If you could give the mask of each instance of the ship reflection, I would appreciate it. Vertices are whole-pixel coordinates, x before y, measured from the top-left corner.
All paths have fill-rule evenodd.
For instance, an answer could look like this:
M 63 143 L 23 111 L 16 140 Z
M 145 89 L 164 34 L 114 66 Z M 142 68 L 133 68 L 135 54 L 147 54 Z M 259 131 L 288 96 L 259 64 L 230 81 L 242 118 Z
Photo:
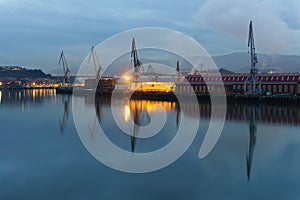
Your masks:
M 133 119 L 134 123 L 133 132 L 131 136 L 131 151 L 132 153 L 136 150 L 135 149 L 137 138 L 137 136 L 139 131 L 139 127 L 141 126 L 145 126 L 149 124 L 151 120 L 148 112 L 146 108 L 147 104 L 143 103 L 143 101 L 139 100 L 140 101 L 134 100 L 136 101 L 130 101 L 129 106 L 130 113 L 134 114 L 133 115 Z
M 102 117 L 102 110 L 103 98 L 100 98 L 96 96 L 95 99 L 95 106 L 96 118 L 94 119 L 92 128 L 89 129 L 89 130 L 91 137 L 92 141 L 94 139 L 97 133 L 96 130 L 96 125 L 98 120 L 98 123 L 101 123 Z
M 253 164 L 255 161 L 255 148 L 257 141 L 257 131 L 258 123 L 261 124 L 299 126 L 300 124 L 300 106 L 295 104 L 287 105 L 269 104 L 249 105 L 244 103 L 234 104 L 229 103 L 227 106 L 226 123 L 237 122 L 246 122 L 248 125 L 247 133 L 249 136 L 246 155 L 246 176 L 249 181 L 253 172 Z M 211 115 L 211 105 L 208 103 L 199 103 L 199 105 L 193 105 L 188 102 L 182 102 L 180 105 L 176 102 L 145 100 L 122 99 L 123 103 L 121 109 L 123 116 L 124 123 L 129 122 L 131 119 L 134 123 L 130 133 L 130 146 L 125 147 L 133 153 L 141 149 L 137 147 L 139 135 L 143 135 L 141 133 L 142 127 L 147 126 L 151 121 L 152 115 L 151 117 L 152 112 L 156 112 L 154 105 L 157 104 L 164 108 L 167 113 L 171 113 L 170 116 L 171 116 L 173 129 L 177 129 L 180 125 L 181 115 L 192 119 L 197 117 L 199 113 L 195 113 L 197 109 L 193 106 L 199 106 L 201 119 L 210 119 Z M 111 99 L 101 98 L 97 100 L 95 105 L 96 113 L 99 123 L 102 123 L 103 119 L 107 117 L 107 109 L 103 110 L 102 106 L 111 107 Z
M 150 113 L 156 113 L 162 111 L 158 108 L 154 106 L 157 105 L 161 106 L 167 113 L 173 111 L 178 110 L 180 106 L 177 106 L 175 102 L 159 101 L 154 101 L 131 99 L 123 99 L 122 107 L 123 115 L 123 119 L 124 123 L 130 124 L 128 120 L 132 120 L 133 124 L 132 131 L 130 135 L 130 150 L 133 154 L 136 150 L 137 141 L 139 137 L 138 136 L 141 131 L 141 127 L 145 127 L 151 123 Z M 96 97 L 95 100 L 95 105 L 96 115 L 99 123 L 102 124 L 102 118 L 106 116 L 103 114 L 103 106 L 111 107 L 111 103 L 110 99 L 106 98 Z M 91 137 L 94 138 L 95 136 L 95 128 L 90 129 Z M 176 119 L 176 124 L 178 125 L 180 118 L 179 113 Z M 91 101 L 85 101 L 87 103 Z
M 70 97 L 71 99 L 70 95 L 64 95 L 60 96 L 62 97 L 62 103 L 64 107 L 64 110 L 62 118 L 59 121 L 59 127 L 62 135 L 64 132 L 64 130 L 66 122 L 69 116 L 70 110 L 70 106 L 69 108 L 70 102 Z

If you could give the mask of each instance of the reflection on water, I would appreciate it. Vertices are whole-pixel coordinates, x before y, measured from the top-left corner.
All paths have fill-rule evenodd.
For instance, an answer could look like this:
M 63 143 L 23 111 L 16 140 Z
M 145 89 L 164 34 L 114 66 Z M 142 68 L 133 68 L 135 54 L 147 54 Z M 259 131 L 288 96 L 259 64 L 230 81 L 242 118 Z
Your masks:
M 24 112 L 25 106 L 29 108 L 34 105 L 38 105 L 42 103 L 45 99 L 49 99 L 50 98 L 54 101 L 57 97 L 62 103 L 62 109 L 63 113 L 61 118 L 59 120 L 59 127 L 62 134 L 63 134 L 65 126 L 66 126 L 66 122 L 68 119 L 70 111 L 70 104 L 71 96 L 69 95 L 56 95 L 56 91 L 53 89 L 3 89 L 5 90 L 0 90 L 0 105 L 4 106 L 8 106 L 21 107 L 22 112 Z
M 260 124 L 285 125 L 299 126 L 300 122 L 300 107 L 296 105 L 276 105 L 262 104 L 258 105 L 238 104 L 228 104 L 226 119 L 227 123 L 238 121 L 246 123 L 248 127 L 248 148 L 246 154 L 246 175 L 249 180 L 251 176 L 251 170 L 254 157 L 254 151 L 257 140 L 257 129 Z M 160 112 L 160 110 L 155 109 L 155 105 L 159 105 L 168 113 L 172 113 L 174 122 L 172 129 L 177 130 L 180 123 L 180 118 L 182 111 L 187 116 L 193 118 L 197 115 L 195 107 L 187 101 L 180 105 L 175 102 L 162 101 L 123 99 L 121 106 L 123 106 L 122 113 L 125 123 L 129 123 L 130 118 L 134 123 L 132 133 L 130 137 L 131 151 L 135 153 L 138 132 L 139 134 L 140 128 L 149 124 L 151 120 L 150 113 Z M 110 114 L 111 110 L 106 108 L 104 114 L 102 107 L 110 108 L 111 104 L 111 100 L 107 98 L 96 98 L 96 111 L 99 122 Z M 199 103 L 199 107 L 201 119 L 209 120 L 211 113 L 211 105 L 208 103 Z M 87 105 L 91 106 L 88 101 L 86 101 Z
M 253 121 L 258 123 L 262 123 L 278 125 L 289 125 L 300 126 L 300 106 L 295 104 L 287 105 L 262 104 L 258 105 L 240 104 L 228 104 L 227 106 L 226 121 L 243 121 L 251 123 Z M 195 105 L 185 102 L 180 105 L 175 102 L 162 101 L 144 100 L 136 100 L 130 99 L 130 101 L 126 100 L 127 104 L 124 104 L 123 112 L 122 114 L 124 117 L 125 121 L 128 121 L 130 117 L 133 117 L 136 124 L 143 126 L 149 123 L 149 111 L 153 112 L 160 111 L 153 109 L 154 105 L 159 105 L 163 107 L 166 112 L 176 112 L 176 123 L 179 124 L 180 122 L 180 113 L 184 110 L 185 115 L 190 117 L 194 117 L 198 115 L 196 112 Z M 200 115 L 202 119 L 210 119 L 211 115 L 211 107 L 210 103 L 199 103 Z M 109 106 L 110 108 L 111 100 L 108 98 L 96 98 L 96 112 L 98 117 L 101 118 L 100 113 L 102 106 Z M 93 106 L 94 101 L 89 100 L 85 101 L 87 106 Z
M 258 107 L 250 106 L 245 106 L 244 109 L 244 114 L 246 119 L 247 119 L 249 126 L 249 148 L 246 157 L 247 174 L 247 178 L 250 179 L 253 156 L 256 141 L 257 125 L 257 116 L 260 116 L 259 105 Z
M 185 154 L 170 166 L 155 172 L 141 175 L 121 173 L 104 166 L 92 157 L 84 147 L 77 134 L 72 119 L 72 113 L 70 96 L 56 95 L 54 90 L 38 91 L 8 91 L 0 90 L 0 122 L 1 126 L 0 143 L 0 164 L 0 199 L 76 199 L 82 197 L 86 199 L 122 199 L 126 200 L 145 199 L 276 199 L 298 199 L 300 192 L 297 187 L 300 183 L 299 165 L 300 141 L 299 129 L 300 119 L 300 106 L 294 105 L 262 105 L 229 104 L 224 130 L 218 142 L 211 153 L 203 159 L 198 159 L 197 155 L 210 119 L 211 108 L 209 104 L 199 103 L 200 117 L 200 127 L 194 142 Z M 175 102 L 149 101 L 139 101 L 124 99 L 112 101 L 108 98 L 90 98 L 80 97 L 85 109 L 95 112 L 95 119 L 82 112 L 82 117 L 90 121 L 86 134 L 91 140 L 97 140 L 99 134 L 94 127 L 100 124 L 107 134 L 107 138 L 119 147 L 129 152 L 133 151 L 132 156 L 140 152 L 147 152 L 156 150 L 167 144 L 174 138 L 174 134 L 180 125 L 183 114 L 191 120 L 196 119 L 195 108 L 186 101 L 180 106 Z M 167 120 L 161 132 L 149 138 L 132 137 L 143 135 L 143 129 L 156 120 L 155 115 L 163 115 L 161 108 L 165 109 Z M 113 117 L 110 108 L 112 104 L 120 107 L 120 115 L 125 125 L 134 122 L 141 125 L 136 129 L 129 127 L 130 135 L 124 134 L 113 121 Z M 160 108 L 153 105 L 158 103 Z
M 70 110 L 70 102 L 71 96 L 69 95 L 61 95 L 61 99 L 64 106 L 63 109 L 63 115 L 61 119 L 59 121 L 59 126 L 62 134 L 63 134 L 65 125 L 66 125 L 66 122 L 69 116 Z
M 118 101 L 114 102 L 114 106 L 119 108 L 120 113 L 118 113 L 120 118 L 122 122 L 121 123 L 125 124 L 126 128 L 131 133 L 129 134 L 130 140 L 130 150 L 133 154 L 136 149 L 136 144 L 139 137 L 139 133 L 143 134 L 144 128 L 149 129 L 148 127 L 153 119 L 159 120 L 157 116 L 161 115 L 162 110 L 164 110 L 168 113 L 173 113 L 178 107 L 175 102 L 160 101 L 138 100 L 129 99 L 125 98 Z M 108 98 L 103 98 L 95 97 L 95 105 L 96 115 L 99 123 L 104 126 L 107 121 L 111 122 L 115 120 L 111 118 L 111 100 Z M 93 127 L 94 128 L 90 128 L 91 138 L 94 138 L 97 133 L 95 131 L 95 119 Z M 86 96 L 85 105 L 92 106 L 93 102 L 91 98 Z M 179 115 L 176 119 L 178 125 L 179 119 Z M 102 120 L 106 118 L 109 119 L 104 122 Z M 107 132 L 111 132 L 108 127 Z M 114 134 L 115 134 L 119 131 L 115 131 Z M 121 135 L 125 135 L 122 132 Z M 108 137 L 112 137 L 109 134 Z M 167 137 L 173 137 L 172 135 Z M 170 138 L 166 140 L 170 141 Z M 148 139 L 149 142 L 152 139 Z M 115 123 L 114 127 L 117 126 Z M 175 131 L 178 129 L 174 129 Z M 105 110 L 105 112 L 102 111 Z
M 0 104 L 5 105 L 19 105 L 23 106 L 28 103 L 29 104 L 40 102 L 45 98 L 50 97 L 55 97 L 56 93 L 54 89 L 7 89 L 3 89 L 5 90 L 0 90 Z

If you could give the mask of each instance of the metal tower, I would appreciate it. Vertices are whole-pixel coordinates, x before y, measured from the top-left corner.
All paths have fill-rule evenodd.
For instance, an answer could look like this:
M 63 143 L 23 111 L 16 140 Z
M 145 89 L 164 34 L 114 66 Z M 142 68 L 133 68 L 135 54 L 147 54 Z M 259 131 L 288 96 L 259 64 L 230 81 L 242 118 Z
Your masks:
M 255 52 L 254 36 L 253 33 L 252 21 L 250 21 L 249 29 L 248 42 L 248 48 L 250 48 L 250 75 L 246 80 L 244 83 L 244 93 L 249 94 L 260 94 L 261 92 L 261 82 L 259 81 L 257 76 L 258 70 L 255 65 L 258 63 L 257 55 Z M 249 49 L 248 52 L 249 54 Z
M 176 64 L 177 78 L 177 82 L 181 82 L 181 78 L 180 65 L 179 60 L 177 60 Z
M 142 67 L 142 63 L 138 58 L 137 51 L 135 43 L 135 39 L 133 37 L 132 44 L 131 57 L 133 64 L 134 70 L 134 74 L 133 72 L 135 82 L 135 86 L 137 86 L 137 84 L 140 74 L 140 70 Z
M 101 73 L 103 70 L 102 66 L 100 64 L 99 58 L 94 48 L 94 46 L 92 46 L 91 50 L 89 55 L 88 62 L 90 62 L 91 58 L 92 57 L 95 70 L 96 74 L 96 79 L 100 79 L 102 77 L 102 73 Z
M 60 55 L 59 62 L 58 64 L 62 63 L 63 67 L 64 75 L 64 80 L 63 85 L 67 85 L 71 82 L 69 81 L 70 75 L 69 76 L 70 72 L 68 65 L 67 64 L 67 63 L 66 59 L 64 55 L 63 50 Z
M 131 57 L 133 60 L 134 68 L 134 72 L 140 73 L 139 72 L 142 65 L 142 63 L 138 58 L 137 51 L 135 43 L 135 39 L 133 38 L 132 42 L 132 46 Z

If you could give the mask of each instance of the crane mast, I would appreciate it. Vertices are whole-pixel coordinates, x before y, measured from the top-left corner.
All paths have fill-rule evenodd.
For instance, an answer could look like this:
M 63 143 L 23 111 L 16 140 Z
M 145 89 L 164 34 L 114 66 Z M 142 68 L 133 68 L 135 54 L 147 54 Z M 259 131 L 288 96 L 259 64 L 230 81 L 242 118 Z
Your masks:
M 140 70 L 142 63 L 138 58 L 137 51 L 135 43 L 135 39 L 133 38 L 132 42 L 132 46 L 131 57 L 133 61 L 134 71 L 135 73 L 139 73 L 140 71 Z
M 254 66 L 258 63 L 257 54 L 255 52 L 255 48 L 253 32 L 252 21 L 250 21 L 249 29 L 248 44 L 248 48 L 250 48 L 250 63 L 251 65 L 250 74 L 253 76 L 251 77 L 255 77 L 258 72 L 258 69 Z
M 138 80 L 140 75 L 140 71 L 142 67 L 142 63 L 138 58 L 137 51 L 135 43 L 135 39 L 133 37 L 132 44 L 131 57 L 133 64 L 134 69 L 134 73 L 133 74 L 135 83 L 135 87 L 138 87 Z M 142 85 L 142 81 L 140 87 L 141 90 Z
M 177 82 L 181 82 L 181 78 L 180 65 L 179 60 L 177 60 L 176 64 L 177 78 Z
M 102 66 L 100 64 L 99 58 L 95 50 L 94 46 L 92 46 L 89 56 L 88 62 L 89 60 L 89 63 L 92 57 L 93 61 L 93 62 L 96 74 L 96 78 L 99 79 L 102 77 L 102 73 L 101 73 L 103 70 Z
M 66 85 L 70 83 L 69 78 L 70 80 L 70 70 L 67 63 L 66 59 L 64 55 L 64 54 L 63 50 L 60 55 L 59 62 L 58 64 L 60 65 L 62 63 L 64 74 L 64 78 L 63 85 Z
M 245 82 L 244 88 L 244 92 L 247 93 L 256 94 L 260 94 L 261 92 L 261 85 L 260 81 L 257 80 L 257 76 L 258 70 L 256 66 L 256 65 L 258 62 L 257 55 L 255 51 L 254 37 L 253 30 L 252 22 L 251 20 L 249 26 L 248 43 L 248 47 L 250 50 L 250 75 Z M 249 91 L 247 88 L 247 83 L 249 83 L 250 87 Z M 248 52 L 249 54 L 249 49 Z M 250 81 L 249 79 L 250 77 Z

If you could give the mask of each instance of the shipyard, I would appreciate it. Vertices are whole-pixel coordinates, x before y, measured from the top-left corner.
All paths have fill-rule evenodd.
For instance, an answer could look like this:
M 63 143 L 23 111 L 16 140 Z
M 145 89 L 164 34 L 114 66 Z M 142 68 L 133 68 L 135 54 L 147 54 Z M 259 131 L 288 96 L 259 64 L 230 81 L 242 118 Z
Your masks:
M 228 101 L 266 102 L 287 101 L 297 103 L 300 97 L 300 75 L 298 72 L 290 73 L 267 72 L 261 73 L 256 66 L 258 60 L 255 48 L 252 20 L 249 25 L 248 45 L 249 51 L 249 73 L 237 73 L 226 70 L 201 70 L 203 66 L 200 68 L 195 68 L 189 72 L 182 71 L 179 60 L 176 61 L 176 65 L 167 73 L 161 73 L 162 66 L 153 64 L 144 65 L 138 56 L 138 52 L 134 37 L 132 41 L 130 57 L 133 67 L 127 72 L 118 76 L 110 76 L 102 74 L 103 69 L 100 64 L 99 58 L 93 46 L 89 55 L 89 61 L 95 66 L 96 78 L 85 79 L 83 87 L 76 89 L 82 92 L 84 89 L 95 92 L 96 95 L 106 95 L 115 92 L 123 95 L 130 94 L 134 98 L 158 100 L 167 100 L 176 101 L 176 95 L 183 95 L 188 97 L 190 95 L 196 95 L 199 100 L 204 99 L 209 99 L 211 95 L 226 95 Z M 72 87 L 63 87 L 63 92 L 68 93 Z M 68 82 L 68 70 L 65 70 L 65 82 Z M 63 64 L 64 68 L 67 64 Z
M 211 95 L 226 95 L 227 100 L 232 101 L 238 101 L 259 102 L 263 101 L 270 102 L 283 101 L 298 102 L 300 97 L 300 73 L 296 72 L 292 73 L 274 72 L 259 72 L 256 66 L 258 59 L 255 50 L 253 29 L 251 20 L 249 27 L 248 43 L 250 64 L 249 69 L 250 73 L 238 73 L 222 69 L 217 70 L 202 70 L 203 66 L 193 69 L 189 72 L 183 71 L 179 60 L 176 61 L 176 66 L 167 73 L 161 73 L 161 66 L 155 66 L 155 63 L 145 65 L 139 58 L 137 49 L 134 37 L 132 40 L 130 57 L 133 67 L 123 74 L 115 75 L 104 74 L 104 70 L 100 63 L 99 56 L 93 45 L 88 57 L 88 63 L 95 68 L 95 76 L 72 76 L 70 74 L 70 69 L 63 51 L 61 52 L 58 63 L 63 70 L 63 76 L 57 77 L 52 77 L 36 70 L 33 72 L 43 74 L 36 78 L 34 77 L 30 78 L 20 76 L 22 70 L 26 70 L 21 67 L 2 67 L 0 71 L 4 72 L 8 70 L 18 73 L 16 78 L 0 77 L 0 89 L 55 89 L 57 94 L 72 94 L 75 89 L 77 94 L 93 93 L 97 95 L 109 95 L 114 92 L 119 94 L 126 95 L 130 94 L 134 98 L 177 101 L 176 95 L 196 95 L 199 100 L 209 99 Z M 80 82 L 75 83 L 77 78 Z
M 189 1 L 175 0 L 155 1 L 147 0 L 85 1 L 79 0 L 49 1 L 27 0 L 0 0 L 0 125 L 1 129 L 0 140 L 0 199 L 49 200 L 55 199 L 152 200 L 248 200 L 275 199 L 292 200 L 300 198 L 300 159 L 300 1 L 292 0 L 283 1 L 277 0 L 193 0 Z

